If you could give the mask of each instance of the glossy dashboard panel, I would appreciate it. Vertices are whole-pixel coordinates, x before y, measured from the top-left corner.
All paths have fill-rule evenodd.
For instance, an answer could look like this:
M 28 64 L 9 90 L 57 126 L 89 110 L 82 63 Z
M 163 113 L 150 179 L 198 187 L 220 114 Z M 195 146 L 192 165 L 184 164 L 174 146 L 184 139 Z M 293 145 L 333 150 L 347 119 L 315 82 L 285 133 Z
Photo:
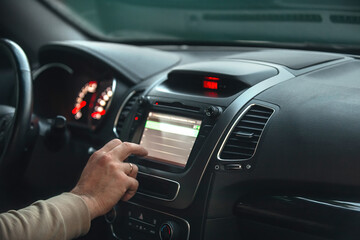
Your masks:
M 142 67 L 124 58 L 117 62 L 112 60 L 121 54 L 113 44 L 83 42 L 78 44 L 64 43 L 49 45 L 42 50 L 43 69 L 39 69 L 35 77 L 36 114 L 45 119 L 60 115 L 66 116 L 73 132 L 77 133 L 74 140 L 87 143 L 89 148 L 97 149 L 113 137 L 146 145 L 157 144 L 155 150 L 166 154 L 160 156 L 152 153 L 149 158 L 130 157 L 129 161 L 138 164 L 141 172 L 138 179 L 140 183 L 139 192 L 129 206 L 125 204 L 124 209 L 142 210 L 151 216 L 151 212 L 164 222 L 173 221 L 184 229 L 190 226 L 189 236 L 196 240 L 198 235 L 190 229 L 199 227 L 208 234 L 212 231 L 206 221 L 219 218 L 237 218 L 233 208 L 244 195 L 295 194 L 300 195 L 317 194 L 322 197 L 347 198 L 343 193 L 360 186 L 355 173 L 359 169 L 355 157 L 358 151 L 351 145 L 351 151 L 345 154 L 342 143 L 338 145 L 335 136 L 343 131 L 342 140 L 347 136 L 357 139 L 347 127 L 337 125 L 342 119 L 331 111 L 331 107 L 344 102 L 354 110 L 359 99 L 353 91 L 358 87 L 356 80 L 358 60 L 339 54 L 325 54 L 302 51 L 290 51 L 288 62 L 282 62 L 285 51 L 267 50 L 264 58 L 259 58 L 259 49 L 233 49 L 209 47 L 201 53 L 196 47 L 185 50 L 175 48 L 167 52 L 153 48 L 141 53 L 134 46 L 118 45 L 119 49 L 136 54 L 148 64 L 156 61 L 154 55 L 160 59 L 151 71 L 147 66 L 142 73 Z M 329 143 L 333 148 L 333 152 L 342 152 L 344 157 L 327 157 L 316 150 L 319 145 L 324 150 Z M 222 153 L 224 148 L 239 151 L 246 150 L 247 157 L 223 157 Z M 349 115 L 349 110 L 341 109 L 343 118 L 347 125 L 354 127 L 356 115 Z M 186 131 L 193 136 L 191 146 L 171 144 L 170 140 L 181 142 Z M 136 222 L 145 226 L 147 222 L 139 222 L 140 215 L 121 217 L 121 222 L 132 223 Z M 172 158 L 171 154 L 178 154 L 182 147 L 188 148 L 187 154 L 180 159 Z M 321 136 L 333 131 L 333 142 Z M 323 165 L 327 158 L 336 169 Z M 195 209 L 200 209 L 200 221 L 193 213 Z M 182 120 L 198 122 L 189 127 Z M 161 146 L 153 140 L 155 136 L 162 139 Z M 78 129 L 95 129 L 95 131 L 83 133 Z M 142 231 L 130 227 L 129 234 Z M 310 107 L 320 103 L 321 107 L 316 110 Z M 104 48 L 108 49 L 106 54 L 98 54 Z M 319 57 L 317 62 L 311 58 L 314 54 Z M 344 90 L 341 94 L 335 90 L 340 87 Z M 153 224 L 156 231 L 162 224 Z M 345 171 L 336 171 L 341 166 L 345 167 Z M 289 62 L 297 67 L 289 68 Z M 331 123 L 321 125 L 329 119 Z M 99 114 L 101 122 L 95 119 Z M 175 124 L 171 118 L 178 118 Z M 141 233 L 145 239 L 148 233 Z M 114 54 L 109 51 L 114 46 Z M 167 65 L 165 59 L 172 60 Z M 242 229 L 235 224 L 234 229 Z M 152 136 L 146 134 L 153 130 Z M 310 111 L 311 115 L 302 114 Z M 147 239 L 158 239 L 154 236 Z M 349 165 L 342 165 L 343 161 Z

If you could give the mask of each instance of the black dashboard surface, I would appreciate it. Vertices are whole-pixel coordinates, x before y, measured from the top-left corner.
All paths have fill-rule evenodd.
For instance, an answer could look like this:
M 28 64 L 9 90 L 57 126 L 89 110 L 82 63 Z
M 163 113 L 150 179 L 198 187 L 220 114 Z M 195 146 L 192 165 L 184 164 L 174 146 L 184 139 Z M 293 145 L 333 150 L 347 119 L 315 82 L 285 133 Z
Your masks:
M 163 123 L 149 120 L 148 112 L 200 120 L 202 125 L 195 132 L 196 140 L 184 168 L 132 156 L 128 160 L 139 165 L 139 192 L 130 203 L 119 203 L 117 208 L 120 215 L 110 224 L 114 234 L 124 238 L 159 239 L 157 232 L 167 223 L 183 232 L 180 239 L 219 239 L 219 235 L 231 239 L 255 239 L 250 226 L 263 226 L 260 235 L 277 232 L 276 238 L 302 236 L 308 239 L 340 239 L 344 230 L 351 239 L 355 230 L 353 226 L 338 228 L 326 217 L 325 202 L 336 200 L 349 203 L 340 205 L 347 214 L 341 216 L 348 220 L 358 216 L 359 209 L 347 206 L 359 203 L 360 183 L 359 144 L 360 90 L 360 61 L 348 55 L 292 50 L 283 50 L 254 48 L 170 46 L 137 47 L 118 44 L 90 42 L 60 42 L 50 44 L 42 48 L 39 55 L 41 66 L 34 74 L 35 90 L 35 112 L 43 129 L 39 136 L 46 141 L 46 128 L 48 119 L 60 115 L 67 116 L 69 124 L 69 139 L 60 150 L 53 151 L 42 141 L 37 142 L 27 174 L 29 188 L 45 195 L 66 189 L 73 184 L 90 154 L 113 138 L 139 143 L 145 127 L 164 133 L 189 130 L 168 120 Z M 83 85 L 96 81 L 100 82 L 113 79 L 116 83 L 111 94 L 111 100 L 96 126 L 81 123 L 75 119 L 70 120 L 74 102 L 76 114 L 80 107 L 76 108 L 77 95 Z M 296 215 L 295 209 L 311 209 L 312 213 L 293 217 L 289 224 L 284 224 L 278 210 L 287 207 L 289 216 Z M 282 196 L 273 204 L 279 208 L 268 209 L 266 204 L 273 203 L 276 196 Z M 62 171 L 69 171 L 69 179 L 60 179 Z M 306 218 L 319 215 L 313 223 Z M 101 91 L 95 96 L 105 96 Z M 304 201 L 298 198 L 305 197 L 310 200 Z M 330 237 L 328 229 L 335 233 Z M 44 168 L 37 168 L 40 163 Z

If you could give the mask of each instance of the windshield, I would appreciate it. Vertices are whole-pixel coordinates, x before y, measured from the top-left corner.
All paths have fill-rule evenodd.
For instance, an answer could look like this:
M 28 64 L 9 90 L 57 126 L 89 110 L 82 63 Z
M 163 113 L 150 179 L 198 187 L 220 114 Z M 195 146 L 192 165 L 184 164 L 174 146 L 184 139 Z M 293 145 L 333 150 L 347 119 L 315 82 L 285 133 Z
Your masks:
M 42 0 L 47 4 L 74 23 L 89 33 L 104 39 L 109 39 L 119 41 L 157 41 L 225 43 L 250 42 L 286 43 L 308 45 L 314 44 L 319 45 L 329 45 L 333 47 L 348 46 L 360 48 L 360 0 L 354 0 Z

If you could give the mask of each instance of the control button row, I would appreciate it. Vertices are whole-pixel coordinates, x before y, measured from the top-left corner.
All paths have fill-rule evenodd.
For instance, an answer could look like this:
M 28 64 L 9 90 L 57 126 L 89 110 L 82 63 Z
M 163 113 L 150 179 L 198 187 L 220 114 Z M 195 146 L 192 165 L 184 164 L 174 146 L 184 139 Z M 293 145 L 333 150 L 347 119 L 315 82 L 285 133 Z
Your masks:
M 134 220 L 130 218 L 128 222 L 128 226 L 131 228 L 143 233 L 148 233 L 154 235 L 155 235 L 156 232 L 154 227 L 148 226 L 150 225 L 146 223 L 142 223 L 138 221 Z

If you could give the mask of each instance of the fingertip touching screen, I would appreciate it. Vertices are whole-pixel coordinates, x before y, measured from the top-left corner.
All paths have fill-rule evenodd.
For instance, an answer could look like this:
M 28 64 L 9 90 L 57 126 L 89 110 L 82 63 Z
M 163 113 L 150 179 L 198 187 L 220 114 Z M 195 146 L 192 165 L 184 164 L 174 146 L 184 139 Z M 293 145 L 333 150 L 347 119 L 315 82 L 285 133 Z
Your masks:
M 146 121 L 144 130 L 141 138 L 140 145 L 144 147 L 148 150 L 148 155 L 146 158 L 153 161 L 167 164 L 184 168 L 186 165 L 190 154 L 200 130 L 200 128 L 202 121 L 196 119 L 180 116 L 155 112 L 149 112 Z

